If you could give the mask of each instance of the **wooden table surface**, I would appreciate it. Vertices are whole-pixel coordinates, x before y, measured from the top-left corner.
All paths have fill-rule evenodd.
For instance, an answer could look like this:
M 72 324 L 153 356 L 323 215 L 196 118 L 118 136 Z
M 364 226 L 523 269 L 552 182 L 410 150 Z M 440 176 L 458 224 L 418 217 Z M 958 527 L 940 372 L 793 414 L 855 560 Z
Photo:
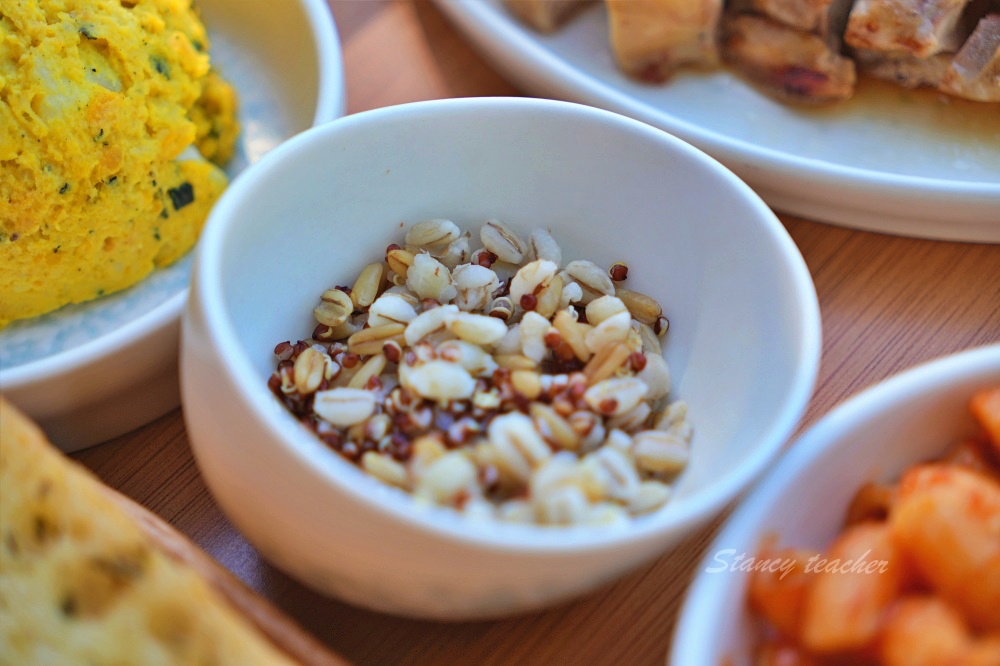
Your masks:
M 359 664 L 415 663 L 430 664 L 534 663 L 663 664 L 686 587 L 719 522 L 689 539 L 648 566 L 590 596 L 548 610 L 499 621 L 451 624 L 407 620 L 370 612 L 313 593 L 269 565 L 223 516 L 204 485 L 191 454 L 179 409 L 145 427 L 75 456 L 108 483 L 169 521 L 229 569 L 346 659 Z M 953 352 L 1000 341 L 1000 247 L 909 239 L 838 228 L 778 213 L 805 258 L 817 288 L 823 323 L 823 352 L 817 388 L 800 428 L 806 427 L 838 403 L 859 390 L 911 366 Z M 490 68 L 463 40 L 434 6 L 424 0 L 330 0 L 343 43 L 349 113 L 422 99 L 482 95 L 517 95 L 519 91 Z

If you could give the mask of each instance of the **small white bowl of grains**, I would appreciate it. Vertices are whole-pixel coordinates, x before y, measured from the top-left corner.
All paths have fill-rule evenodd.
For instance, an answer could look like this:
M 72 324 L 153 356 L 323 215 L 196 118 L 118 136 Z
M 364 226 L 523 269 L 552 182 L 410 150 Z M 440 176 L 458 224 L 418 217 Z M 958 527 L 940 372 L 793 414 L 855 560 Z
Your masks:
M 280 146 L 241 176 L 218 202 L 201 237 L 183 330 L 181 374 L 185 421 L 199 468 L 222 509 L 270 562 L 317 590 L 371 609 L 415 617 L 454 620 L 495 617 L 549 605 L 587 592 L 653 559 L 722 511 L 775 459 L 809 402 L 818 367 L 821 328 L 815 290 L 799 251 L 775 216 L 747 186 L 711 158 L 664 132 L 616 114 L 580 105 L 538 99 L 474 98 L 415 103 L 364 112 L 306 132 Z

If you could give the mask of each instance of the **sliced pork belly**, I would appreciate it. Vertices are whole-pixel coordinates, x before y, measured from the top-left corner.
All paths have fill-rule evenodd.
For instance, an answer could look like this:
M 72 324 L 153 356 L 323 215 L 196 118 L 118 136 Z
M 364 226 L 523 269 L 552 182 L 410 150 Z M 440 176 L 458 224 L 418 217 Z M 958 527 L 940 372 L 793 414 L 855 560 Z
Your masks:
M 508 10 L 529 26 L 541 32 L 547 33 L 552 32 L 562 25 L 584 5 L 589 4 L 590 0 L 503 0 Z
M 847 99 L 853 94 L 856 78 L 855 63 L 832 49 L 824 37 L 785 26 L 763 17 L 751 15 L 734 15 L 727 19 L 724 32 L 723 53 L 728 63 L 767 92 L 780 99 L 811 104 L 825 104 Z
M 970 0 L 857 0 L 850 14 L 844 38 L 845 42 L 851 47 L 890 54 L 909 55 L 918 58 L 927 58 L 938 53 L 956 51 L 969 33 L 962 26 L 962 15 Z
M 873 76 L 907 88 L 938 87 L 943 81 L 945 74 L 952 62 L 953 54 L 947 53 L 936 54 L 927 58 L 918 58 L 908 55 L 887 56 L 883 53 L 867 50 L 856 50 L 853 55 L 860 68 Z
M 944 92 L 975 101 L 990 102 L 1000 102 L 1000 14 L 991 14 L 981 19 L 974 31 L 954 58 L 944 75 L 939 87 Z
M 809 32 L 816 31 L 829 3 L 829 0 L 735 0 L 729 3 L 729 9 L 735 12 L 756 14 L 764 16 L 784 25 Z
M 619 67 L 630 76 L 649 82 L 663 82 L 680 67 L 713 67 L 719 62 L 717 33 L 723 0 L 605 0 L 608 16 L 611 48 Z
M 731 12 L 757 14 L 771 19 L 776 22 L 789 27 L 831 38 L 840 39 L 851 7 L 855 0 L 733 0 L 728 5 Z

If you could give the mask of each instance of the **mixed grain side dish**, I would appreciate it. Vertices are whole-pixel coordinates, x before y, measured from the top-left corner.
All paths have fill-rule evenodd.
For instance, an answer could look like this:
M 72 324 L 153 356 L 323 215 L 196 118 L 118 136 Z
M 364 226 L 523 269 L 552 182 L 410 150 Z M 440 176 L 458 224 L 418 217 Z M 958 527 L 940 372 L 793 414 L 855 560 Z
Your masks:
M 853 95 L 859 71 L 907 88 L 929 88 L 960 98 L 981 102 L 1000 102 L 1000 5 L 994 0 L 603 0 L 608 22 L 609 48 L 620 70 L 632 78 L 651 83 L 663 83 L 681 69 L 713 69 L 724 63 L 770 95 L 784 101 L 811 104 L 827 104 L 845 100 Z M 558 30 L 577 12 L 592 4 L 592 0 L 503 0 L 506 7 L 521 20 L 542 33 Z
M 1000 387 L 975 393 L 969 405 L 982 430 L 982 435 L 958 442 L 943 459 L 911 466 L 894 484 L 868 483 L 859 489 L 847 511 L 846 526 L 823 554 L 792 548 L 765 547 L 759 561 L 791 562 L 795 567 L 752 572 L 748 597 L 753 612 L 763 621 L 764 635 L 754 663 L 759 666 L 843 664 L 1000 665 Z
M 323 293 L 314 313 L 317 324 L 310 339 L 276 345 L 277 366 L 268 386 L 322 441 L 382 481 L 411 493 L 419 500 L 456 508 L 469 516 L 541 524 L 617 523 L 661 507 L 670 497 L 670 484 L 687 464 L 692 431 L 685 403 L 670 400 L 671 378 L 660 344 L 669 327 L 659 302 L 625 287 L 629 269 L 621 262 L 604 269 L 587 260 L 564 261 L 559 244 L 546 229 L 536 229 L 526 238 L 500 220 L 487 220 L 477 232 L 483 248 L 473 251 L 473 236 L 447 219 L 416 222 L 407 231 L 402 245 L 388 245 L 384 257 L 366 266 L 351 286 L 334 286 Z
M 208 37 L 191 0 L 4 0 L 0 5 L 0 321 L 0 328 L 12 321 L 38 316 L 67 304 L 87 301 L 132 286 L 156 268 L 172 264 L 192 247 L 210 209 L 228 182 L 219 166 L 231 158 L 238 133 L 235 91 L 210 64 Z

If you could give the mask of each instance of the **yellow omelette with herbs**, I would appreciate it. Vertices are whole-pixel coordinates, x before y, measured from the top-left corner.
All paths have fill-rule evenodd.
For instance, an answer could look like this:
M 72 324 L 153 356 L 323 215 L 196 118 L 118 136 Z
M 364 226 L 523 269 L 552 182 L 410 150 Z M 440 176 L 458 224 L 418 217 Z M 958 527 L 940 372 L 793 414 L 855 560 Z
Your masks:
M 190 0 L 4 0 L 0 5 L 0 326 L 130 287 L 158 267 L 170 265 L 192 247 L 211 207 L 226 186 L 227 178 L 219 166 L 231 157 L 238 132 L 235 91 L 211 67 L 207 34 Z

